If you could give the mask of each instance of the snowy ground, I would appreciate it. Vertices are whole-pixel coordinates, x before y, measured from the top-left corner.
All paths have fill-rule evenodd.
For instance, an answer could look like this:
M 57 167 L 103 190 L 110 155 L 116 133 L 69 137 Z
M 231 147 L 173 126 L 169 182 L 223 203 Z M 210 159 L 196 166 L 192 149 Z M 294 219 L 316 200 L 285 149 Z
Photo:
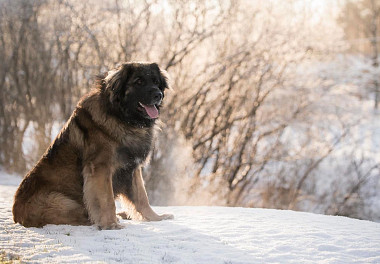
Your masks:
M 25 228 L 12 222 L 11 207 L 14 193 L 20 180 L 6 174 L 0 171 L 0 261 L 3 254 L 8 258 L 18 258 L 27 263 L 187 263 L 220 263 L 224 264 L 235 263 L 380 263 L 380 223 L 337 217 L 298 212 L 260 209 L 212 207 L 156 207 L 155 210 L 162 213 L 174 213 L 175 220 L 159 222 L 144 222 L 122 221 L 125 228 L 121 230 L 99 231 L 95 227 L 47 226 L 41 229 L 33 228 Z

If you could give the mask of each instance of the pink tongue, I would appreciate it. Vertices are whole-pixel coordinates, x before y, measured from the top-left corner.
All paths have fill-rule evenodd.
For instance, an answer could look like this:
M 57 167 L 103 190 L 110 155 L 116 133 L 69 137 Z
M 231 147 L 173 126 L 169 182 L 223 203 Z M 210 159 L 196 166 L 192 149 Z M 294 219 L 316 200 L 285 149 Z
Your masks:
M 148 115 L 152 118 L 157 118 L 159 114 L 157 108 L 156 109 L 155 105 L 150 106 L 146 105 L 143 105 L 143 106 L 145 109 Z

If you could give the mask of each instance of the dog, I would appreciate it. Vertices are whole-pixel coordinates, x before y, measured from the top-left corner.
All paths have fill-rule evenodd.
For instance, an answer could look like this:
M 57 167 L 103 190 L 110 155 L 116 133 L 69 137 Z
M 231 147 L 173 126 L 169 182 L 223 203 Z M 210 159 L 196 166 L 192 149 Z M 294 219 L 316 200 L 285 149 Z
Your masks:
M 151 151 L 161 106 L 165 90 L 169 88 L 167 72 L 160 69 L 156 63 L 136 62 L 128 62 L 98 77 L 93 89 L 81 98 L 71 116 L 58 135 L 32 170 L 26 175 L 15 194 L 13 209 L 14 221 L 26 227 L 41 227 L 47 224 L 88 225 L 95 225 L 102 229 L 121 229 L 116 213 L 115 199 L 119 198 L 126 211 L 119 214 L 122 218 L 155 221 L 174 218 L 171 214 L 158 215 L 151 209 L 142 176 L 142 167 L 148 159 Z

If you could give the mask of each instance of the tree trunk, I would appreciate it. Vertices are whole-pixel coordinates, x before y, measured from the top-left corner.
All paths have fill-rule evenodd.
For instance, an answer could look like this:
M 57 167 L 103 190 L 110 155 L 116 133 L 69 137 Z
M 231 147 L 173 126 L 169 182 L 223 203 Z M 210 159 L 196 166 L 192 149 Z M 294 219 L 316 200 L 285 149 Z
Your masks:
M 374 107 L 377 111 L 379 104 L 380 94 L 380 90 L 378 78 L 377 69 L 379 65 L 378 60 L 378 46 L 377 23 L 380 11 L 380 9 L 376 5 L 375 0 L 371 0 L 372 10 L 373 14 L 372 15 L 372 19 L 370 28 L 371 34 L 371 44 L 373 52 L 372 57 L 372 65 L 374 69 L 375 74 L 374 75 L 374 92 L 375 94 Z

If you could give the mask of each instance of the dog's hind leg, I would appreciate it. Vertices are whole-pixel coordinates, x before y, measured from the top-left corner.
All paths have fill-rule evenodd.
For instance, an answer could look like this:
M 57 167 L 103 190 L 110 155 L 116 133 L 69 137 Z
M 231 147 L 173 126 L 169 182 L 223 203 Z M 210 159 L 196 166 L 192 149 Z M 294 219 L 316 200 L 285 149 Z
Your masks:
M 49 193 L 42 193 L 36 194 L 27 201 L 24 208 L 24 216 L 20 222 L 23 225 L 27 227 L 41 227 L 47 224 L 54 224 L 58 225 L 62 224 L 73 225 L 92 225 L 88 217 L 88 213 L 83 205 L 61 193 L 55 192 L 51 192 Z

